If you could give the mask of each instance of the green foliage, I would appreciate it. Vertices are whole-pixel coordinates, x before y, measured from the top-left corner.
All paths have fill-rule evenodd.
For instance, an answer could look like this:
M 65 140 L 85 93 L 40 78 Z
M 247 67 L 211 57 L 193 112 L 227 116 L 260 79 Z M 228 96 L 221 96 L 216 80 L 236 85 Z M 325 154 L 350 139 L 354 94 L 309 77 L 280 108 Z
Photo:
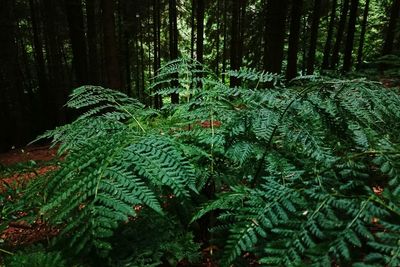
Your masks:
M 83 108 L 83 115 L 74 122 L 47 133 L 43 137 L 53 137 L 56 143 L 61 143 L 60 154 L 66 155 L 59 168 L 43 186 L 48 201 L 41 209 L 41 214 L 52 223 L 63 227 L 62 236 L 76 253 L 88 252 L 105 255 L 112 250 L 121 263 L 133 266 L 150 266 L 166 261 L 173 265 L 184 258 L 192 259 L 196 248 L 189 230 L 195 231 L 195 222 L 207 214 L 217 217 L 217 222 L 212 229 L 215 244 L 221 248 L 221 266 L 231 266 L 246 252 L 254 254 L 261 264 L 268 266 L 329 266 L 332 262 L 342 266 L 362 266 L 375 265 L 399 266 L 400 169 L 399 160 L 400 97 L 397 89 L 383 89 L 380 84 L 362 79 L 344 80 L 321 78 L 314 76 L 288 88 L 262 88 L 274 81 L 276 85 L 281 85 L 279 76 L 243 69 L 228 74 L 245 79 L 240 87 L 230 88 L 198 63 L 184 59 L 173 61 L 162 68 L 152 87 L 154 93 L 167 97 L 172 91 L 181 93 L 181 105 L 168 104 L 158 111 L 146 107 L 118 92 L 93 86 L 78 88 L 67 105 L 72 108 Z M 193 216 L 193 206 L 203 199 L 209 199 Z M 216 195 L 207 191 L 212 185 L 216 190 Z M 381 194 L 373 191 L 378 187 L 385 188 Z M 120 251 L 121 243 L 123 248 L 131 247 L 130 251 Z M 188 228 L 191 216 L 193 227 Z M 144 212 L 135 212 L 139 206 Z M 185 253 L 187 247 L 194 248 Z
M 32 252 L 21 251 L 14 255 L 7 258 L 5 262 L 5 267 L 62 267 L 67 266 L 66 261 L 64 260 L 59 252 L 46 252 L 42 251 Z

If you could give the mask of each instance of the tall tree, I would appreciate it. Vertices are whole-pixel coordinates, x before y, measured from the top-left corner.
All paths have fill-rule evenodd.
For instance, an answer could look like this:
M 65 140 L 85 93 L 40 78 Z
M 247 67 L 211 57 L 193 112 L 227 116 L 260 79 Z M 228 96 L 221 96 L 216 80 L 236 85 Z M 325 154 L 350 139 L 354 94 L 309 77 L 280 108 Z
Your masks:
M 240 6 L 240 2 L 243 0 L 232 0 L 232 8 L 231 29 L 231 33 L 230 56 L 230 67 L 232 70 L 236 70 L 240 68 L 239 58 L 238 58 L 240 46 Z M 239 85 L 239 80 L 234 77 L 230 77 L 230 83 L 232 87 L 235 86 Z
M 299 45 L 300 29 L 301 23 L 301 19 L 303 4 L 303 0 L 292 1 L 291 13 L 289 42 L 287 62 L 286 79 L 290 80 L 297 76 L 297 65 Z
M 0 7 L 0 63 L 0 104 L 2 111 L 0 114 L 0 124 L 4 127 L 0 132 L 0 150 L 6 150 L 12 145 L 20 145 L 24 142 L 26 137 L 25 134 L 29 131 L 26 128 L 23 109 L 24 106 L 22 81 L 19 77 L 19 73 L 17 57 L 17 49 L 15 40 L 16 36 L 15 4 L 15 0 L 2 0 Z
M 161 66 L 161 36 L 160 38 L 161 32 L 161 16 L 160 11 L 161 9 L 160 4 L 160 0 L 153 0 L 153 44 L 154 50 L 153 57 L 154 55 L 153 63 L 154 75 L 155 77 L 158 73 Z M 158 95 L 156 95 L 154 100 L 154 104 L 156 108 L 161 108 L 162 106 L 162 97 Z
M 351 68 L 352 64 L 352 55 L 354 43 L 354 38 L 356 27 L 357 12 L 358 10 L 359 0 L 351 0 L 350 12 L 349 19 L 347 34 L 346 41 L 345 49 L 343 66 L 343 70 L 344 72 L 348 72 Z
M 48 115 L 49 121 L 49 127 L 53 128 L 56 124 L 62 124 L 66 122 L 66 115 L 62 108 L 68 96 L 67 85 L 67 80 L 65 72 L 64 55 L 62 49 L 62 42 L 60 34 L 61 28 L 58 22 L 59 14 L 57 7 L 57 2 L 50 0 L 43 0 L 43 5 L 44 29 L 46 44 L 46 59 L 48 67 L 49 87 L 51 90 L 47 99 L 49 101 L 48 104 L 54 112 Z
M 45 63 L 43 51 L 43 43 L 41 38 L 38 18 L 36 4 L 34 0 L 29 0 L 30 11 L 31 25 L 32 23 L 33 44 L 35 61 L 35 65 L 38 79 L 39 87 L 39 92 L 41 99 L 42 108 L 46 108 L 46 104 L 48 101 L 46 100 L 49 95 L 46 76 Z M 48 114 L 43 109 L 44 113 L 42 114 Z M 46 123 L 43 120 L 42 123 Z M 50 111 L 53 112 L 55 111 Z
M 64 0 L 66 8 L 66 11 L 69 28 L 69 33 L 71 41 L 72 52 L 73 58 L 73 66 L 75 73 L 76 85 L 86 84 L 88 80 L 87 53 L 86 41 L 84 23 L 82 4 L 82 0 Z
M 205 11 L 204 0 L 197 0 L 196 17 L 197 38 L 196 41 L 196 52 L 197 60 L 201 63 L 203 63 L 204 48 L 204 13 Z
M 342 7 L 340 19 L 337 31 L 336 38 L 332 54 L 330 65 L 332 69 L 335 69 L 339 61 L 339 55 L 342 42 L 343 34 L 346 25 L 347 17 L 349 6 L 349 0 L 344 0 Z
M 106 85 L 111 88 L 121 90 L 123 89 L 122 86 L 121 74 L 119 62 L 119 58 L 117 48 L 116 33 L 115 31 L 114 0 L 101 0 L 102 17 L 103 27 L 104 48 L 105 60 L 105 64 L 106 76 L 107 80 Z
M 284 46 L 285 32 L 286 17 L 288 4 L 288 0 L 268 0 L 265 6 L 266 17 L 265 32 L 264 37 L 265 41 L 264 52 L 264 70 L 270 72 L 276 73 L 280 73 L 282 68 Z
M 336 21 L 336 16 L 337 0 L 333 0 L 332 2 L 332 6 L 331 10 L 329 23 L 328 28 L 327 37 L 324 48 L 323 59 L 321 67 L 323 69 L 328 69 L 330 64 L 329 65 L 330 54 L 332 46 L 332 42 L 334 30 L 334 26 Z
M 362 63 L 363 57 L 363 50 L 365 39 L 366 30 L 368 18 L 369 8 L 370 0 L 366 0 L 366 1 L 363 14 L 363 18 L 362 22 L 361 29 L 359 44 L 357 58 L 357 68 L 359 69 Z
M 319 27 L 321 12 L 321 1 L 323 0 L 314 0 L 313 12 L 312 19 L 311 30 L 310 43 L 308 55 L 307 60 L 307 74 L 311 76 L 314 72 L 315 64 L 315 57 L 317 44 Z
M 86 17 L 87 33 L 88 55 L 88 76 L 90 84 L 98 84 L 100 81 L 100 70 L 98 54 L 98 29 L 96 21 L 96 16 L 97 12 L 96 12 L 98 5 L 98 0 L 86 0 Z
M 168 4 L 169 12 L 169 42 L 170 56 L 170 60 L 173 60 L 178 58 L 178 37 L 177 16 L 177 11 L 176 0 L 169 0 Z M 171 102 L 175 104 L 179 104 L 179 95 L 178 93 L 174 93 L 172 94 L 171 95 Z M 173 87 L 177 87 L 179 86 L 178 81 L 177 82 L 178 77 L 175 77 L 175 78 L 173 82 Z
M 393 1 L 391 9 L 391 13 L 384 43 L 382 54 L 384 55 L 392 53 L 393 49 L 394 37 L 395 37 L 397 21 L 398 21 L 400 8 L 400 0 L 391 0 Z

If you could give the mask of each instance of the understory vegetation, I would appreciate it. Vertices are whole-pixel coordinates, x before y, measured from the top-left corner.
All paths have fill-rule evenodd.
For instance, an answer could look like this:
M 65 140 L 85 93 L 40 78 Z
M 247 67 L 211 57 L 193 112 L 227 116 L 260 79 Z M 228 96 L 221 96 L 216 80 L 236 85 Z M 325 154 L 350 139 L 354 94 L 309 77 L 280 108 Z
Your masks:
M 384 88 L 381 83 L 359 78 L 339 79 L 316 76 L 306 76 L 295 79 L 286 87 L 280 76 L 245 68 L 227 73 L 241 80 L 241 85 L 231 88 L 217 79 L 213 73 L 195 61 L 180 59 L 169 63 L 162 68 L 147 93 L 167 97 L 175 92 L 181 95 L 181 104 L 167 104 L 160 110 L 150 108 L 120 92 L 96 86 L 85 86 L 75 89 L 66 105 L 82 114 L 73 122 L 46 133 L 38 139 L 52 138 L 54 146 L 59 144 L 57 169 L 32 181 L 18 203 L 14 203 L 9 215 L 19 210 L 31 210 L 31 220 L 39 218 L 60 230 L 60 234 L 42 246 L 29 247 L 5 259 L 6 266 L 159 266 L 194 265 L 201 260 L 201 251 L 207 249 L 220 266 L 249 266 L 250 259 L 262 266 L 400 266 L 400 144 L 400 101 L 399 88 Z

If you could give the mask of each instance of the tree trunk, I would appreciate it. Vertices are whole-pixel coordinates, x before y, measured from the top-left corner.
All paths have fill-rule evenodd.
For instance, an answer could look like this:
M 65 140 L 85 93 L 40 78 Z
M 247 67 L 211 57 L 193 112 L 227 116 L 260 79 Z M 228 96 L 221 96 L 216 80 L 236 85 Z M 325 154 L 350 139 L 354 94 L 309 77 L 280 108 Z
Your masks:
M 31 19 L 33 38 L 33 43 L 35 62 L 36 69 L 38 80 L 39 88 L 39 92 L 40 98 L 42 103 L 41 104 L 43 115 L 47 115 L 49 111 L 50 112 L 55 112 L 46 109 L 51 108 L 46 105 L 48 101 L 47 99 L 49 95 L 46 76 L 45 63 L 43 51 L 43 45 L 40 36 L 38 21 L 37 13 L 34 0 L 29 0 Z M 41 125 L 46 129 L 47 125 L 46 125 L 45 121 L 40 122 L 45 124 Z
M 291 11 L 290 29 L 289 42 L 288 53 L 287 64 L 286 79 L 289 81 L 297 76 L 297 64 L 299 45 L 300 29 L 303 4 L 303 0 L 297 0 L 293 1 Z
M 23 109 L 25 105 L 24 106 L 22 79 L 21 81 L 18 68 L 16 38 L 16 23 L 14 14 L 15 8 L 15 0 L 2 0 L 0 11 L 0 63 L 0 106 L 1 110 L 0 115 L 0 122 L 3 128 L 0 132 L 0 151 L 4 151 L 8 149 L 13 145 L 22 145 L 27 136 L 28 129 L 25 128 L 25 121 Z
M 343 67 L 343 72 L 347 72 L 350 71 L 352 64 L 352 55 L 354 43 L 354 38 L 356 27 L 357 14 L 359 2 L 359 0 L 351 0 L 349 23 L 347 33 L 345 49 Z
M 365 6 L 364 8 L 363 19 L 361 27 L 361 32 L 360 36 L 358 52 L 357 59 L 357 69 L 359 69 L 362 63 L 363 59 L 363 50 L 365 39 L 366 30 L 368 17 L 370 0 L 366 0 Z
M 170 60 L 174 60 L 178 58 L 178 38 L 177 17 L 177 11 L 176 0 L 169 0 L 169 37 Z M 174 93 L 172 94 L 171 95 L 171 101 L 174 105 L 179 103 L 179 93 Z M 176 75 L 172 84 L 173 87 L 177 88 L 179 85 L 178 79 L 177 75 Z
M 154 70 L 154 76 L 158 76 L 159 70 L 161 66 L 161 53 L 160 46 L 161 48 L 160 37 L 160 20 L 161 16 L 160 11 L 160 0 L 153 0 L 153 18 L 154 24 L 153 23 L 153 28 L 154 56 L 153 66 Z M 158 95 L 156 95 L 154 101 L 155 107 L 159 109 L 160 108 L 162 107 L 162 97 Z M 157 88 L 154 89 L 157 90 Z
M 66 121 L 66 115 L 62 108 L 66 101 L 67 100 L 68 92 L 66 88 L 66 83 L 65 68 L 64 70 L 62 47 L 59 34 L 59 30 L 54 22 L 58 19 L 56 4 L 53 0 L 43 0 L 43 8 L 46 42 L 46 55 L 48 67 L 49 85 L 50 90 L 49 92 L 47 105 L 55 112 L 48 114 L 49 122 L 49 127 L 52 128 L 59 124 L 64 124 Z
M 388 26 L 383 48 L 382 54 L 384 55 L 391 54 L 393 50 L 393 44 L 396 31 L 396 27 L 399 15 L 400 7 L 400 0 L 393 0 L 392 8 L 391 9 L 391 13 Z
M 330 17 L 326 42 L 324 48 L 323 59 L 321 68 L 324 69 L 328 69 L 330 65 L 329 63 L 331 48 L 333 40 L 332 39 L 333 37 L 334 27 L 336 20 L 336 16 L 337 0 L 333 0 L 332 5 L 332 7 Z
M 288 0 L 268 0 L 266 6 L 266 12 L 265 37 L 264 58 L 264 70 L 268 72 L 277 73 L 281 73 L 283 58 L 285 31 L 286 16 L 288 3 Z
M 196 24 L 195 20 L 196 12 L 196 0 L 192 0 L 191 5 L 191 40 L 190 47 L 191 59 L 195 59 L 195 50 L 194 52 L 195 44 L 195 30 Z
M 331 66 L 330 64 L 331 69 L 335 69 L 336 68 L 339 61 L 339 54 L 342 42 L 343 34 L 345 29 L 347 17 L 347 15 L 349 7 L 349 0 L 344 0 L 344 2 L 342 8 L 341 15 L 338 28 L 335 42 L 332 55 L 331 62 Z
M 225 84 L 225 78 L 226 78 L 225 74 L 226 70 L 227 54 L 227 40 L 228 36 L 227 29 L 227 0 L 222 0 L 223 2 L 223 30 L 222 28 L 223 34 L 223 39 L 222 58 L 222 80 Z
M 204 13 L 205 9 L 204 4 L 204 0 L 197 0 L 196 19 L 197 36 L 196 45 L 196 53 L 197 61 L 201 63 L 203 63 L 204 45 Z
M 239 49 L 240 35 L 240 23 L 239 19 L 240 15 L 240 0 L 232 0 L 232 7 L 231 34 L 230 55 L 230 67 L 232 70 L 236 70 L 240 68 L 238 60 Z M 230 87 L 234 87 L 240 84 L 238 79 L 234 77 L 230 77 Z
M 88 58 L 89 80 L 91 84 L 99 84 L 100 80 L 100 71 L 98 53 L 98 47 L 97 45 L 98 41 L 98 37 L 96 23 L 96 8 L 98 5 L 97 0 L 86 0 L 86 4 L 87 26 L 87 32 L 88 54 Z
M 308 75 L 312 75 L 314 73 L 315 57 L 317 44 L 318 36 L 319 25 L 321 13 L 321 0 L 314 0 L 314 4 L 313 11 L 311 29 L 310 45 L 307 60 L 307 73 Z
M 107 83 L 107 87 L 114 89 L 123 90 L 122 86 L 120 66 L 119 65 L 119 59 L 118 55 L 115 28 L 114 5 L 114 0 L 102 0 L 101 3 L 102 12 L 103 28 L 104 47 L 105 57 L 105 64 Z
M 87 83 L 88 79 L 87 60 L 87 55 L 86 40 L 84 26 L 82 4 L 82 0 L 64 0 L 66 8 L 66 11 L 69 28 L 69 33 L 71 41 L 72 52 L 73 58 L 73 67 L 75 71 L 75 79 L 76 83 L 75 86 L 79 86 Z

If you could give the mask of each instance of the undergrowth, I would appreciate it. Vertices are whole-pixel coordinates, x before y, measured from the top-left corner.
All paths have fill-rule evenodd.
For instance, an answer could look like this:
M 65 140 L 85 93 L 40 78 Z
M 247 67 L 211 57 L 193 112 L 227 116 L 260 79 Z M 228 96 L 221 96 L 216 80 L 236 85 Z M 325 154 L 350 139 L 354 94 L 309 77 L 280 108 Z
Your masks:
M 166 97 L 173 93 L 181 94 L 181 104 L 167 104 L 160 110 L 154 110 L 121 93 L 95 86 L 80 87 L 73 92 L 67 106 L 82 111 L 82 115 L 72 123 L 47 132 L 40 138 L 53 138 L 54 144 L 60 144 L 59 155 L 66 155 L 59 168 L 46 178 L 35 180 L 27 193 L 26 203 L 39 192 L 45 200 L 37 215 L 63 230 L 51 248 L 89 258 L 108 266 L 157 266 L 164 263 L 173 266 L 183 260 L 194 263 L 199 257 L 199 241 L 204 241 L 202 233 L 210 227 L 208 245 L 217 248 L 216 259 L 223 266 L 235 265 L 248 252 L 263 266 L 392 266 L 400 266 L 400 160 L 400 126 L 400 98 L 398 88 L 383 88 L 381 84 L 363 79 L 343 80 L 312 76 L 299 78 L 285 88 L 280 76 L 244 69 L 227 73 L 241 80 L 241 86 L 230 88 L 199 64 L 184 59 L 171 62 L 162 68 L 149 91 Z

